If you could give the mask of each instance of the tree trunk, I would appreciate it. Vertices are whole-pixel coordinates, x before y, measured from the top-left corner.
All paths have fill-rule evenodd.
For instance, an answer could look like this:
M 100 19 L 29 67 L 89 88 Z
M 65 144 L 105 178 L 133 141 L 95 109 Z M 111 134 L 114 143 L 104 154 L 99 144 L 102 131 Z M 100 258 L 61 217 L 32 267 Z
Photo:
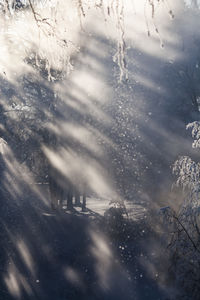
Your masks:
M 81 206 L 80 197 L 80 193 L 77 191 L 75 191 L 75 206 Z
M 83 196 L 82 209 L 82 211 L 86 211 L 86 194 L 84 190 Z
M 67 193 L 67 210 L 72 210 L 73 208 L 73 194 L 71 189 L 69 186 L 69 189 Z
M 59 176 L 58 175 L 57 171 L 51 166 L 49 168 L 49 190 L 50 194 L 51 208 L 55 210 L 62 206 L 63 197 L 64 195 L 64 191 L 61 185 L 58 181 Z

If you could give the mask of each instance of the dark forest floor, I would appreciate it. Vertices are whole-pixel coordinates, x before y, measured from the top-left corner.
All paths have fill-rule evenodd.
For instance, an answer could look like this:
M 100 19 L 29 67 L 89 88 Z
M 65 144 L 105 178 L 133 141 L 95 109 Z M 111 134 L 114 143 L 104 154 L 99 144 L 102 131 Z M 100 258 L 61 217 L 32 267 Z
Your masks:
M 160 249 L 156 234 L 149 229 L 145 219 L 136 222 L 120 219 L 108 220 L 90 210 L 86 215 L 76 211 L 70 212 L 61 211 L 53 213 L 51 210 L 23 204 L 22 206 L 2 206 L 0 217 L 0 237 L 1 241 L 0 256 L 0 300 L 11 300 L 15 299 L 26 300 L 32 299 L 47 300 L 90 300 L 103 299 L 116 300 L 127 299 L 143 300 L 147 299 L 162 300 L 167 299 L 164 292 L 159 287 L 162 282 L 163 270 L 159 265 L 164 268 L 164 262 L 159 261 Z

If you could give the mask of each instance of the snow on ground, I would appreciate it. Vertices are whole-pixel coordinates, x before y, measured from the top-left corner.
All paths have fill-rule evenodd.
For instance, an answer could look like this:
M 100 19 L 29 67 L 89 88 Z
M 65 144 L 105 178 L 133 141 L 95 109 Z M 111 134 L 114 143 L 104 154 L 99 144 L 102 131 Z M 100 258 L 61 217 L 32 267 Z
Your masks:
M 110 204 L 110 199 L 103 198 L 89 197 L 87 199 L 87 209 L 89 209 L 85 212 L 82 212 L 80 207 L 77 207 L 75 208 L 79 213 L 87 215 L 92 213 L 97 214 L 101 216 L 104 216 L 105 211 L 109 209 L 110 208 L 112 204 Z M 144 206 L 142 202 L 142 204 L 136 203 L 133 202 L 135 201 L 125 201 L 125 205 L 128 216 L 128 218 L 134 221 L 140 220 L 140 219 L 144 218 L 147 212 L 147 210 Z

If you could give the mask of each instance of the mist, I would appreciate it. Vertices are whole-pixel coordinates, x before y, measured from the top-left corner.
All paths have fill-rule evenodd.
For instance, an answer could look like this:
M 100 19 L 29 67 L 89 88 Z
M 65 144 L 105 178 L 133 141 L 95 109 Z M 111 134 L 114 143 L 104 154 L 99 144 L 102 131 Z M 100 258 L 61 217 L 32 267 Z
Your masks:
M 186 129 L 187 124 L 199 120 L 199 78 L 200 72 L 199 41 L 199 10 L 197 1 L 108 1 L 69 1 L 0 1 L 0 96 L 0 173 L 1 177 L 0 190 L 1 199 L 0 222 L 2 241 L 0 261 L 2 266 L 0 296 L 5 299 L 177 299 L 180 287 L 174 285 L 169 268 L 170 260 L 163 243 L 164 231 L 159 219 L 160 208 L 170 206 L 177 212 L 184 200 L 182 189 L 173 187 L 177 179 L 172 169 L 175 162 L 180 156 L 188 156 L 198 162 L 198 149 L 192 148 L 192 139 L 190 131 Z

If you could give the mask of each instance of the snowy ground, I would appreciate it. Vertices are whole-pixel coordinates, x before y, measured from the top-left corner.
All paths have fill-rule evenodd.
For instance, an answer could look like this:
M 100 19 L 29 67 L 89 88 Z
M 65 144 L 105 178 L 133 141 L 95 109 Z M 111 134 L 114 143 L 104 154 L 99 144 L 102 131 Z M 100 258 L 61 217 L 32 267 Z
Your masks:
M 87 215 L 91 213 L 91 211 L 95 214 L 97 214 L 101 216 L 104 216 L 105 211 L 109 209 L 111 207 L 110 200 L 108 199 L 102 198 L 88 197 L 87 200 L 87 205 L 88 211 L 84 212 L 82 212 L 80 207 L 76 207 L 75 209 L 80 213 Z M 146 216 L 147 211 L 146 207 L 142 204 L 134 203 L 134 201 L 125 201 L 125 205 L 128 216 L 128 218 L 134 221 L 136 221 L 140 220 Z

